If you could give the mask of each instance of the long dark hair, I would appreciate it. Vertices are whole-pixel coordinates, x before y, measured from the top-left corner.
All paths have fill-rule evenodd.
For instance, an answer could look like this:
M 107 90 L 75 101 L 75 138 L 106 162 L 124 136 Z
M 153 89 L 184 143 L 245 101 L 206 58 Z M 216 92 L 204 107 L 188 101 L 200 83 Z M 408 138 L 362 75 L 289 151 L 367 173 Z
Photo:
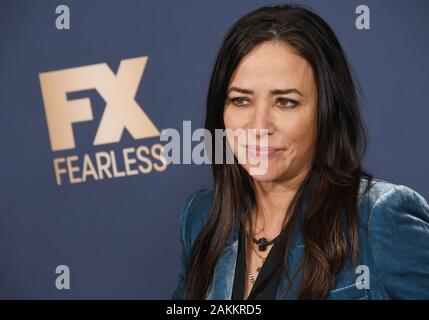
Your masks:
M 343 51 L 333 31 L 322 18 L 303 6 L 282 5 L 261 8 L 244 16 L 230 29 L 219 51 L 209 86 L 205 126 L 212 134 L 212 145 L 216 145 L 214 129 L 225 129 L 223 115 L 230 79 L 240 60 L 256 46 L 267 41 L 278 41 L 285 42 L 295 49 L 313 68 L 318 90 L 318 114 L 316 150 L 312 167 L 294 197 L 286 215 L 282 233 L 286 235 L 281 243 L 284 250 L 283 268 L 286 264 L 292 235 L 298 221 L 305 247 L 300 264 L 301 278 L 296 297 L 302 299 L 322 299 L 327 297 L 336 275 L 342 268 L 348 258 L 355 264 L 358 254 L 358 231 L 357 198 L 360 180 L 364 175 L 370 182 L 373 177 L 361 169 L 361 161 L 367 145 L 367 134 L 360 115 L 355 83 Z M 185 298 L 190 299 L 205 299 L 216 263 L 234 224 L 238 221 L 252 221 L 251 213 L 257 204 L 257 196 L 253 180 L 240 164 L 215 164 L 215 153 L 212 157 L 212 169 L 214 180 L 213 202 L 206 223 L 197 237 L 191 253 L 185 277 Z M 301 210 L 305 202 L 305 210 Z M 292 279 L 287 290 L 291 287 Z

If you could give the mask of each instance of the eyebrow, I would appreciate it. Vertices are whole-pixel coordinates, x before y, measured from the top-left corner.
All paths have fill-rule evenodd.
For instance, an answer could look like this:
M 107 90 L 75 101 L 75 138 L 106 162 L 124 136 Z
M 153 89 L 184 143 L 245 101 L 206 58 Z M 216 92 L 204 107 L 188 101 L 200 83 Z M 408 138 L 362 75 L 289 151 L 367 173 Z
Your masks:
M 302 96 L 304 95 L 297 89 L 295 88 L 291 88 L 289 89 L 279 89 L 271 90 L 270 93 L 274 95 L 283 94 L 296 93 Z M 245 94 L 253 94 L 253 91 L 248 89 L 245 89 L 237 87 L 231 87 L 228 91 L 228 92 L 235 91 Z

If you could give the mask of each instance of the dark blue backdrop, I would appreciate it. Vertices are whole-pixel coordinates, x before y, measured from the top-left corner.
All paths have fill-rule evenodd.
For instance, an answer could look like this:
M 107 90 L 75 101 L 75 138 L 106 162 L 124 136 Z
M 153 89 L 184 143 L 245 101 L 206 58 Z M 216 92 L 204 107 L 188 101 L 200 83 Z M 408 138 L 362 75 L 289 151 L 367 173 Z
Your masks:
M 191 120 L 194 128 L 203 126 L 207 85 L 216 52 L 227 29 L 242 15 L 259 6 L 283 2 L 247 0 L 121 1 L 2 1 L 0 5 L 0 298 L 125 298 L 148 299 L 168 298 L 176 284 L 179 252 L 178 218 L 188 194 L 211 183 L 210 168 L 206 165 L 170 165 L 166 171 L 101 181 L 90 180 L 85 183 L 56 185 L 52 161 L 54 157 L 104 150 L 121 150 L 126 147 L 155 144 L 159 138 L 135 140 L 126 132 L 119 143 L 92 147 L 92 139 L 106 103 L 95 90 L 80 93 L 78 97 L 90 97 L 95 121 L 77 124 L 74 128 L 77 149 L 52 153 L 38 74 L 43 72 L 106 62 L 115 73 L 121 59 L 145 56 L 149 58 L 136 98 L 158 129 L 181 128 L 183 120 Z M 296 1 L 309 5 L 330 23 L 342 43 L 363 90 L 363 114 L 369 130 L 370 144 L 364 166 L 377 176 L 410 186 L 428 198 L 428 165 L 429 161 L 427 120 L 429 116 L 429 67 L 428 62 L 429 3 L 425 0 L 403 1 L 368 0 L 362 1 L 327 0 L 323 1 Z M 362 3 L 368 5 L 371 11 L 371 30 L 360 31 L 355 28 L 355 8 Z M 71 30 L 55 29 L 55 8 L 62 3 L 70 7 Z M 55 268 L 62 263 L 70 268 L 70 290 L 57 290 Z

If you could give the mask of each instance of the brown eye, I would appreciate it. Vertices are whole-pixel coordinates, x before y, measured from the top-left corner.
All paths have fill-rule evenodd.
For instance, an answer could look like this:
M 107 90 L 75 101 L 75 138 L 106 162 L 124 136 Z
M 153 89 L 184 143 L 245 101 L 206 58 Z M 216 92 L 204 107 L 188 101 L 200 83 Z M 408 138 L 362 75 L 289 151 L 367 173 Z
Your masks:
M 250 102 L 248 98 L 246 97 L 232 97 L 234 98 L 229 98 L 229 101 L 235 105 L 238 106 L 245 106 L 249 104 Z
M 297 101 L 287 98 L 286 98 L 281 97 L 277 99 L 276 104 L 281 108 L 291 108 L 295 107 L 298 103 Z

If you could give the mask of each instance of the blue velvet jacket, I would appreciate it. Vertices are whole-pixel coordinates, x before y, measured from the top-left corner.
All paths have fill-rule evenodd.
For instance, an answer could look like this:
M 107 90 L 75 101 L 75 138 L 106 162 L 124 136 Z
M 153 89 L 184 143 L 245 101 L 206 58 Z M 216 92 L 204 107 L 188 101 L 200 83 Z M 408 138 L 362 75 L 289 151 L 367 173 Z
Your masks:
M 368 193 L 363 192 L 368 182 L 362 178 L 358 195 L 359 235 L 359 260 L 357 265 L 364 265 L 363 269 L 354 270 L 351 261 L 347 261 L 342 270 L 337 276 L 327 299 L 429 299 L 429 206 L 425 199 L 414 190 L 406 186 L 393 184 L 379 179 L 374 179 Z M 194 242 L 205 222 L 213 199 L 213 191 L 204 189 L 194 193 L 189 197 L 180 217 L 180 239 L 182 247 L 180 259 L 179 281 L 172 295 L 172 299 L 184 299 L 184 272 Z M 230 236 L 217 262 L 206 299 L 231 300 L 238 246 L 239 222 L 232 229 Z M 289 259 L 277 291 L 276 299 L 295 299 L 299 276 L 299 270 L 296 282 L 287 293 L 285 289 L 288 285 L 288 270 L 293 270 L 297 267 L 304 252 L 304 246 L 301 234 L 298 227 L 294 234 Z M 366 279 L 366 283 L 361 286 L 356 285 L 358 278 L 365 273 L 370 276 L 358 279 Z

